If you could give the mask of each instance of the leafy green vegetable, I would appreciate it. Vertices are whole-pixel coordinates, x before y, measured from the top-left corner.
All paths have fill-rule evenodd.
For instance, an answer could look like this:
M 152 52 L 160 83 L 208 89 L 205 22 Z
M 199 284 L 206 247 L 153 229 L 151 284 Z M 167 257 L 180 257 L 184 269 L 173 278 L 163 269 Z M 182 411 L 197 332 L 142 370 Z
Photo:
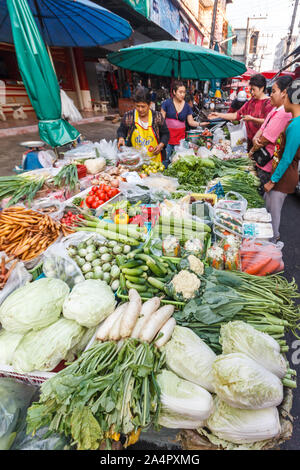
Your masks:
M 70 437 L 78 450 L 84 450 L 97 449 L 104 440 L 119 440 L 120 433 L 125 433 L 128 437 L 133 433 L 152 424 L 157 427 L 160 408 L 160 390 L 155 378 L 165 363 L 164 355 L 155 347 L 146 343 L 141 343 L 134 339 L 128 339 L 121 345 L 111 342 L 97 343 L 87 350 L 74 362 L 47 381 L 42 384 L 40 401 L 34 404 L 29 408 L 27 417 L 28 427 L 28 432 L 34 432 L 41 427 L 48 426 L 51 431 L 60 433 Z

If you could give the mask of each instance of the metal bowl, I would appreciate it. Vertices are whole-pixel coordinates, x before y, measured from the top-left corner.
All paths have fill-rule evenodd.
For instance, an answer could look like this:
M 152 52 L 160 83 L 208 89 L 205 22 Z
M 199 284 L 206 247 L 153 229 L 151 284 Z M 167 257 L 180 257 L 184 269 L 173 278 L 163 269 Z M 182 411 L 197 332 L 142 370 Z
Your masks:
M 20 143 L 21 146 L 29 148 L 37 148 L 44 147 L 45 145 L 45 143 L 41 141 L 28 141 Z

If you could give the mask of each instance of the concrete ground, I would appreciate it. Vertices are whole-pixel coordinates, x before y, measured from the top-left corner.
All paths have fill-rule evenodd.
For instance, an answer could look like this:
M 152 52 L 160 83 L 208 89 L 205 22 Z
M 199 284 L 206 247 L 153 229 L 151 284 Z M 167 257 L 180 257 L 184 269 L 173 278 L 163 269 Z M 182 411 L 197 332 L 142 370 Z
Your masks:
M 12 169 L 22 161 L 22 155 L 25 149 L 19 145 L 21 142 L 30 141 L 35 141 L 40 140 L 38 133 L 30 133 L 26 134 L 0 138 L 0 176 L 8 175 L 13 173 Z M 103 121 L 98 123 L 83 124 L 78 126 L 78 130 L 86 140 L 99 141 L 103 138 L 107 140 L 114 140 L 116 137 L 116 132 L 119 124 L 114 124 L 109 121 Z
M 294 277 L 299 287 L 300 285 L 300 247 L 299 243 L 300 237 L 300 197 L 295 195 L 290 195 L 287 198 L 283 207 L 281 229 L 281 239 L 284 244 L 283 253 L 285 265 L 285 274 L 289 282 Z M 35 140 L 39 140 L 38 134 L 27 134 L 6 138 L 0 138 L 0 176 L 13 174 L 12 169 L 14 166 L 20 164 L 23 150 L 19 144 L 24 141 Z M 178 448 L 175 442 L 176 430 L 164 430 L 163 434 L 151 433 L 143 433 L 138 443 L 129 449 L 150 450 L 152 449 L 171 450 Z M 108 121 L 104 122 L 82 125 L 78 128 L 85 138 L 92 141 L 98 141 L 103 138 L 110 140 L 116 138 L 116 131 L 119 124 L 113 124 Z M 300 450 L 300 396 L 299 389 L 294 391 L 294 396 L 292 414 L 294 418 L 294 430 L 292 438 L 280 447 L 285 450 Z M 296 369 L 299 378 L 300 376 L 300 354 L 297 354 L 300 343 L 291 333 L 287 335 L 287 340 L 290 347 L 288 358 L 293 369 Z

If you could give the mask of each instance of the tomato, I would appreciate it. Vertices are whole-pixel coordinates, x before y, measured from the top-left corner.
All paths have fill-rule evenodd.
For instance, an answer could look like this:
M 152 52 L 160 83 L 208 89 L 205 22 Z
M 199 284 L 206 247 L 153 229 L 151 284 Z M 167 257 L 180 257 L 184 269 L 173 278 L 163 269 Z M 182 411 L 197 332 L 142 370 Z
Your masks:
M 115 188 L 111 190 L 112 194 L 112 198 L 113 197 L 119 193 L 119 190 Z
M 84 206 L 84 200 L 82 200 L 80 204 L 80 207 L 83 208 Z
M 95 192 L 99 189 L 98 188 L 97 186 L 93 186 L 92 189 L 93 192 Z
M 99 206 L 103 204 L 104 202 L 104 200 L 99 200 Z
M 114 196 L 114 193 L 112 189 L 108 191 L 108 197 L 111 198 Z
M 90 195 L 90 197 L 89 195 L 86 199 L 86 204 L 89 208 L 91 205 L 94 201 L 94 197 Z

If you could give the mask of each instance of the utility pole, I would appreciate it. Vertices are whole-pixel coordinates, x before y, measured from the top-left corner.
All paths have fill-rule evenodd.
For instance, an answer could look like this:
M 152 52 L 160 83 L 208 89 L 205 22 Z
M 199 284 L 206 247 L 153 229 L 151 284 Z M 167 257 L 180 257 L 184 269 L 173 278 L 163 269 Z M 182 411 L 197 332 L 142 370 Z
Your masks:
M 245 43 L 245 49 L 244 53 L 245 59 L 245 64 L 247 68 L 248 61 L 247 59 L 249 47 L 249 42 L 250 24 L 250 20 L 254 20 L 252 19 L 258 20 L 267 19 L 267 15 L 266 17 L 261 17 L 248 17 L 247 20 L 246 38 Z
M 295 0 L 295 2 L 293 14 L 291 23 L 290 30 L 287 42 L 287 47 L 286 54 L 284 55 L 288 56 L 292 40 L 292 38 L 297 12 L 299 1 L 300 0 Z
M 217 14 L 218 0 L 214 0 L 214 6 L 212 22 L 211 30 L 210 43 L 209 48 L 211 49 L 213 48 L 214 38 L 215 29 L 216 19 Z

